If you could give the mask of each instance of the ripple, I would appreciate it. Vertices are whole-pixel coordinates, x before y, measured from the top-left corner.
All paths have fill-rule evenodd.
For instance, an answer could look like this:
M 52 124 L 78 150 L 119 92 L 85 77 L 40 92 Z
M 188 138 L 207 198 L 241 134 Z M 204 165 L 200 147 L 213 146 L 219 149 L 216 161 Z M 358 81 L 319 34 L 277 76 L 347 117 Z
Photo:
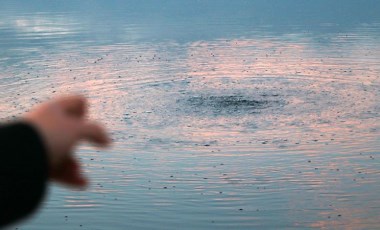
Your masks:
M 239 113 L 255 113 L 259 112 L 259 110 L 267 108 L 279 103 L 278 101 L 260 100 L 233 95 L 234 96 L 193 96 L 187 99 L 186 103 L 195 111 L 200 111 L 204 112 L 206 110 L 210 110 L 216 115 L 221 115 Z

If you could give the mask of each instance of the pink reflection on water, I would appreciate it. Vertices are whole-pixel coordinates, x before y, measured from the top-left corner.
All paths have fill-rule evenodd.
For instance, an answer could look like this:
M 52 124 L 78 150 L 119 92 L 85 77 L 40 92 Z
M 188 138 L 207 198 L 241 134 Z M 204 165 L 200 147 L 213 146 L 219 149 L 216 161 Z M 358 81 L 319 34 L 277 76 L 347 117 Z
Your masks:
M 276 123 L 282 132 L 296 128 L 300 124 L 299 130 L 291 131 L 297 133 L 303 133 L 305 129 L 317 133 L 330 135 L 339 133 L 340 139 L 352 139 L 352 130 L 359 131 L 362 135 L 373 127 L 373 119 L 364 120 L 359 118 L 366 111 L 370 111 L 376 106 L 378 97 L 374 92 L 377 73 L 374 62 L 357 62 L 355 56 L 350 54 L 344 57 L 334 56 L 334 52 L 327 49 L 318 50 L 319 47 L 310 47 L 310 41 L 305 41 L 298 44 L 287 41 L 280 41 L 260 39 L 256 40 L 239 40 L 208 42 L 197 42 L 190 45 L 188 49 L 187 65 L 189 69 L 189 74 L 197 78 L 199 90 L 206 89 L 224 90 L 233 94 L 238 90 L 252 91 L 252 96 L 257 92 L 272 91 L 275 87 L 279 93 L 290 95 L 286 98 L 288 109 L 299 112 L 278 117 Z
M 257 166 L 262 166 L 251 158 L 259 155 L 264 163 L 275 158 L 299 155 L 306 159 L 315 158 L 326 165 L 318 165 L 308 168 L 302 164 L 286 166 L 279 164 L 263 171 L 252 169 L 253 177 L 261 173 L 269 178 L 280 169 L 302 167 L 301 175 L 287 175 L 290 186 L 297 186 L 309 191 L 336 191 L 339 185 L 346 186 L 346 179 L 353 175 L 347 172 L 345 176 L 331 175 L 328 170 L 340 167 L 355 168 L 348 158 L 342 159 L 339 163 L 323 162 L 333 158 L 332 154 L 348 154 L 361 149 L 376 138 L 376 129 L 379 125 L 375 107 L 378 103 L 375 76 L 378 72 L 373 63 L 356 62 L 353 54 L 343 58 L 329 57 L 334 52 L 322 47 L 311 47 L 308 40 L 302 43 L 264 39 L 238 39 L 228 41 L 197 42 L 185 45 L 173 44 L 168 45 L 175 51 L 162 51 L 161 47 L 129 46 L 103 46 L 90 49 L 86 52 L 78 51 L 49 55 L 47 71 L 44 63 L 37 62 L 37 66 L 50 77 L 42 79 L 55 87 L 42 89 L 42 95 L 49 95 L 52 90 L 59 93 L 78 92 L 88 95 L 91 105 L 91 116 L 104 121 L 118 139 L 116 143 L 120 152 L 147 151 L 156 151 L 160 154 L 150 166 L 161 167 L 174 165 L 171 157 L 181 151 L 192 150 L 209 157 L 223 157 L 232 161 L 243 158 Z M 191 106 L 186 99 L 199 96 L 227 96 L 236 95 L 248 100 L 272 100 L 285 101 L 253 113 L 245 106 L 225 107 L 206 104 L 198 110 L 210 110 L 212 113 L 183 113 L 180 107 Z M 351 203 L 332 208 L 328 211 L 315 211 L 315 215 L 326 218 L 326 221 L 315 221 L 309 226 L 323 228 L 346 225 L 353 228 L 365 225 L 366 219 L 356 217 L 371 209 L 366 207 L 355 208 Z M 306 195 L 290 197 L 289 202 L 291 207 L 310 207 Z M 73 201 L 67 197 L 67 205 L 71 207 L 93 207 L 91 202 Z M 325 205 L 326 200 L 343 199 L 338 194 L 335 198 L 313 197 L 311 203 Z M 247 183 L 253 180 L 234 175 L 233 179 L 225 180 L 232 184 Z M 28 91 L 34 91 L 40 82 L 30 80 Z M 232 164 L 227 167 L 232 171 L 239 171 L 242 165 Z M 179 47 L 184 54 L 181 58 L 172 58 Z M 205 172 L 207 167 L 202 164 L 192 169 Z M 230 110 L 234 113 L 213 114 L 214 109 L 224 112 Z M 0 110 L 8 110 L 11 104 L 3 103 Z M 237 196 L 224 198 L 229 201 L 243 199 Z M 195 189 L 206 190 L 207 185 L 199 185 Z M 363 194 L 362 200 L 372 199 Z M 20 100 L 24 106 L 31 102 Z M 332 212 L 343 216 L 333 217 Z M 180 94 L 182 101 L 175 100 Z M 101 193 L 110 191 L 97 189 Z M 108 161 L 118 161 L 109 157 Z
M 211 42 L 198 42 L 194 43 L 189 46 L 188 62 L 192 75 L 202 77 L 207 76 L 207 78 L 225 76 L 234 78 L 257 77 L 269 77 L 297 79 L 307 79 L 332 81 L 335 80 L 353 82 L 359 81 L 369 85 L 376 80 L 379 69 L 376 64 L 371 59 L 374 54 L 358 62 L 355 53 L 350 54 L 344 57 L 336 55 L 333 50 L 329 51 L 322 47 L 314 47 L 310 46 L 310 41 L 300 41 L 300 45 L 289 41 L 282 41 L 259 39 L 257 40 L 238 40 Z M 321 54 L 321 50 L 324 50 L 325 54 Z

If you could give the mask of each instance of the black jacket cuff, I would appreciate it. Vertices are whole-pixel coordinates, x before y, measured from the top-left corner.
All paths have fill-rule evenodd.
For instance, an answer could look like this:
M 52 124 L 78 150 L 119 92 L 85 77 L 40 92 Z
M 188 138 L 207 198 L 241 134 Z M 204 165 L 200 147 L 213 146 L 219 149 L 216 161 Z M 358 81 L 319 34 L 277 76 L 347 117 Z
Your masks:
M 30 125 L 25 123 L 17 123 L 4 126 L 0 126 L 0 226 L 6 225 L 26 216 L 36 209 L 43 197 L 45 193 L 48 177 L 48 163 L 46 150 L 42 139 L 36 129 Z

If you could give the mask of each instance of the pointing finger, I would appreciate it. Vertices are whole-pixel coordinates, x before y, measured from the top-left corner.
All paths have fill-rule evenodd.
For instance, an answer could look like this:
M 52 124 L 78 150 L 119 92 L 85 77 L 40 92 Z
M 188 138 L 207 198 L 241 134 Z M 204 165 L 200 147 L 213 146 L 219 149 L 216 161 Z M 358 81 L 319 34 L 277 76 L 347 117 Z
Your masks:
M 110 140 L 105 130 L 100 124 L 93 122 L 85 122 L 81 128 L 81 139 L 83 139 L 90 142 L 100 146 L 104 147 L 110 144 Z

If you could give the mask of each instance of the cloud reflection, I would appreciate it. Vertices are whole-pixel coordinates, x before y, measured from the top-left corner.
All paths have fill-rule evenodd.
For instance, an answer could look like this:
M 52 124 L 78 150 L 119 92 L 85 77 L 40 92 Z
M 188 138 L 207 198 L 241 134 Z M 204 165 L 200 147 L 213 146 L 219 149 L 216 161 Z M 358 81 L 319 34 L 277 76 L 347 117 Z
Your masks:
M 15 19 L 12 23 L 15 29 L 20 30 L 21 33 L 29 34 L 30 33 L 49 36 L 50 35 L 65 35 L 74 33 L 75 31 L 65 19 L 61 18 L 47 18 L 43 16 L 35 16 L 31 18 L 30 17 L 26 18 Z

